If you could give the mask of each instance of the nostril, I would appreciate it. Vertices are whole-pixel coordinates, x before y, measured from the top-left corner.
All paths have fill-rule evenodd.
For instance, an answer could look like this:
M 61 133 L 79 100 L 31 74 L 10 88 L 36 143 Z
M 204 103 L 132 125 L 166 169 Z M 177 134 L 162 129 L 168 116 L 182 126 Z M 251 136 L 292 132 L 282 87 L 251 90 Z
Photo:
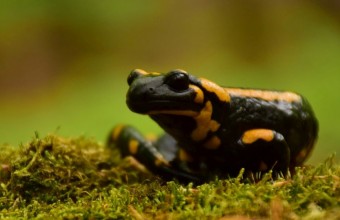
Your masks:
M 149 92 L 153 92 L 152 93 L 154 92 L 154 88 L 150 87 L 149 86 L 149 90 L 148 88 Z

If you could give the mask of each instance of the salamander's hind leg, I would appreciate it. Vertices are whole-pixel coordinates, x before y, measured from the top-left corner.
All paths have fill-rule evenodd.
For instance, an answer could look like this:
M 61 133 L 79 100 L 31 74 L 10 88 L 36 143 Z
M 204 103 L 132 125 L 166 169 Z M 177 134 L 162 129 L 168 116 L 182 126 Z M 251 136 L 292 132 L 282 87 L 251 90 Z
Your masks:
M 245 168 L 254 172 L 266 172 L 270 170 L 273 170 L 274 179 L 275 178 L 283 174 L 285 177 L 287 174 L 290 162 L 290 151 L 288 146 L 283 136 L 279 133 L 275 131 L 268 129 L 254 129 L 244 132 L 244 133 L 239 141 L 239 144 L 243 145 L 245 157 Z
M 176 146 L 171 144 L 177 144 L 173 140 L 169 139 L 164 136 L 154 143 L 148 140 L 138 131 L 134 128 L 130 126 L 119 125 L 113 129 L 108 141 L 108 146 L 114 146 L 118 147 L 123 157 L 128 156 L 132 156 L 136 159 L 152 172 L 160 176 L 166 180 L 177 179 L 183 182 L 191 182 L 189 181 L 198 182 L 199 179 L 191 175 L 180 170 L 176 169 L 170 165 L 170 160 L 172 160 L 177 153 Z M 157 147 L 160 149 L 157 149 L 156 145 L 162 145 L 162 147 Z
M 154 145 L 167 161 L 173 161 L 176 157 L 178 153 L 179 148 L 178 150 L 177 142 L 173 137 L 167 134 L 163 134 L 159 139 L 154 142 Z

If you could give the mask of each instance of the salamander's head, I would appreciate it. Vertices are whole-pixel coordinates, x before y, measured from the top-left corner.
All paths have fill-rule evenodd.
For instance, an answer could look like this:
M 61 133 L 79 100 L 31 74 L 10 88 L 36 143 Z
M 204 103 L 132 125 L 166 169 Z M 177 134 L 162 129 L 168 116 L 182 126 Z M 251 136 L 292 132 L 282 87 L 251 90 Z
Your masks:
M 153 72 L 149 73 L 143 70 L 135 69 L 129 75 L 127 80 L 130 87 L 127 93 L 126 102 L 131 111 L 138 113 L 151 115 L 160 114 L 166 114 L 190 116 L 198 115 L 204 104 L 204 97 L 202 89 L 198 85 L 198 79 L 182 70 L 174 70 L 165 74 L 155 73 Z
M 143 114 L 147 114 L 161 126 L 164 130 L 178 141 L 182 143 L 192 142 L 190 144 L 206 141 L 206 146 L 212 148 L 219 146 L 220 142 L 215 136 L 213 140 L 208 139 L 208 134 L 213 135 L 219 128 L 225 114 L 229 100 L 229 96 L 225 89 L 208 80 L 201 78 L 197 78 L 182 70 L 174 70 L 165 74 L 155 73 L 149 73 L 143 70 L 137 69 L 131 72 L 128 78 L 128 83 L 130 87 L 127 93 L 127 97 L 126 101 L 129 108 L 134 112 Z

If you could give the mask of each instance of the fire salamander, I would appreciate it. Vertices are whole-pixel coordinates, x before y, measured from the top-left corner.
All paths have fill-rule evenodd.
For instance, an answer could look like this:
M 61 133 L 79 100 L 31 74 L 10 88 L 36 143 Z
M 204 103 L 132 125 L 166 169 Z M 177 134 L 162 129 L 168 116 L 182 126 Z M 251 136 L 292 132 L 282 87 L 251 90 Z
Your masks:
M 236 176 L 242 168 L 251 173 L 262 173 L 272 170 L 274 175 L 287 175 L 289 169 L 292 173 L 295 167 L 301 165 L 310 154 L 317 137 L 318 123 L 310 106 L 304 97 L 292 92 L 248 89 L 226 87 L 222 87 L 204 78 L 198 78 L 182 70 L 175 70 L 163 74 L 136 69 L 131 72 L 127 79 L 129 86 L 126 102 L 130 110 L 137 113 L 148 115 L 162 127 L 166 133 L 157 140 L 153 141 L 149 140 L 131 126 L 119 125 L 114 128 L 109 139 L 109 145 L 118 146 L 123 156 L 132 156 L 154 173 L 167 180 L 175 179 L 188 182 L 204 182 L 216 177 L 223 178 Z

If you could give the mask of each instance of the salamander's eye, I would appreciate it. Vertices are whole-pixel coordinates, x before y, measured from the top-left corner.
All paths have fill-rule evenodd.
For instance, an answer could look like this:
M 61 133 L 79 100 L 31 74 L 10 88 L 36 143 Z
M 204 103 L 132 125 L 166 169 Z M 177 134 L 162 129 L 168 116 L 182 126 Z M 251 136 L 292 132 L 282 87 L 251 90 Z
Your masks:
M 177 91 L 181 91 L 185 90 L 189 88 L 189 78 L 187 73 L 181 70 L 174 70 L 170 72 L 167 75 L 165 79 L 165 83 L 171 87 L 173 89 Z
M 138 76 L 143 75 L 144 75 L 144 73 L 145 71 L 138 69 L 134 69 L 136 70 L 132 70 L 127 79 L 127 80 L 129 87 L 132 83 Z

